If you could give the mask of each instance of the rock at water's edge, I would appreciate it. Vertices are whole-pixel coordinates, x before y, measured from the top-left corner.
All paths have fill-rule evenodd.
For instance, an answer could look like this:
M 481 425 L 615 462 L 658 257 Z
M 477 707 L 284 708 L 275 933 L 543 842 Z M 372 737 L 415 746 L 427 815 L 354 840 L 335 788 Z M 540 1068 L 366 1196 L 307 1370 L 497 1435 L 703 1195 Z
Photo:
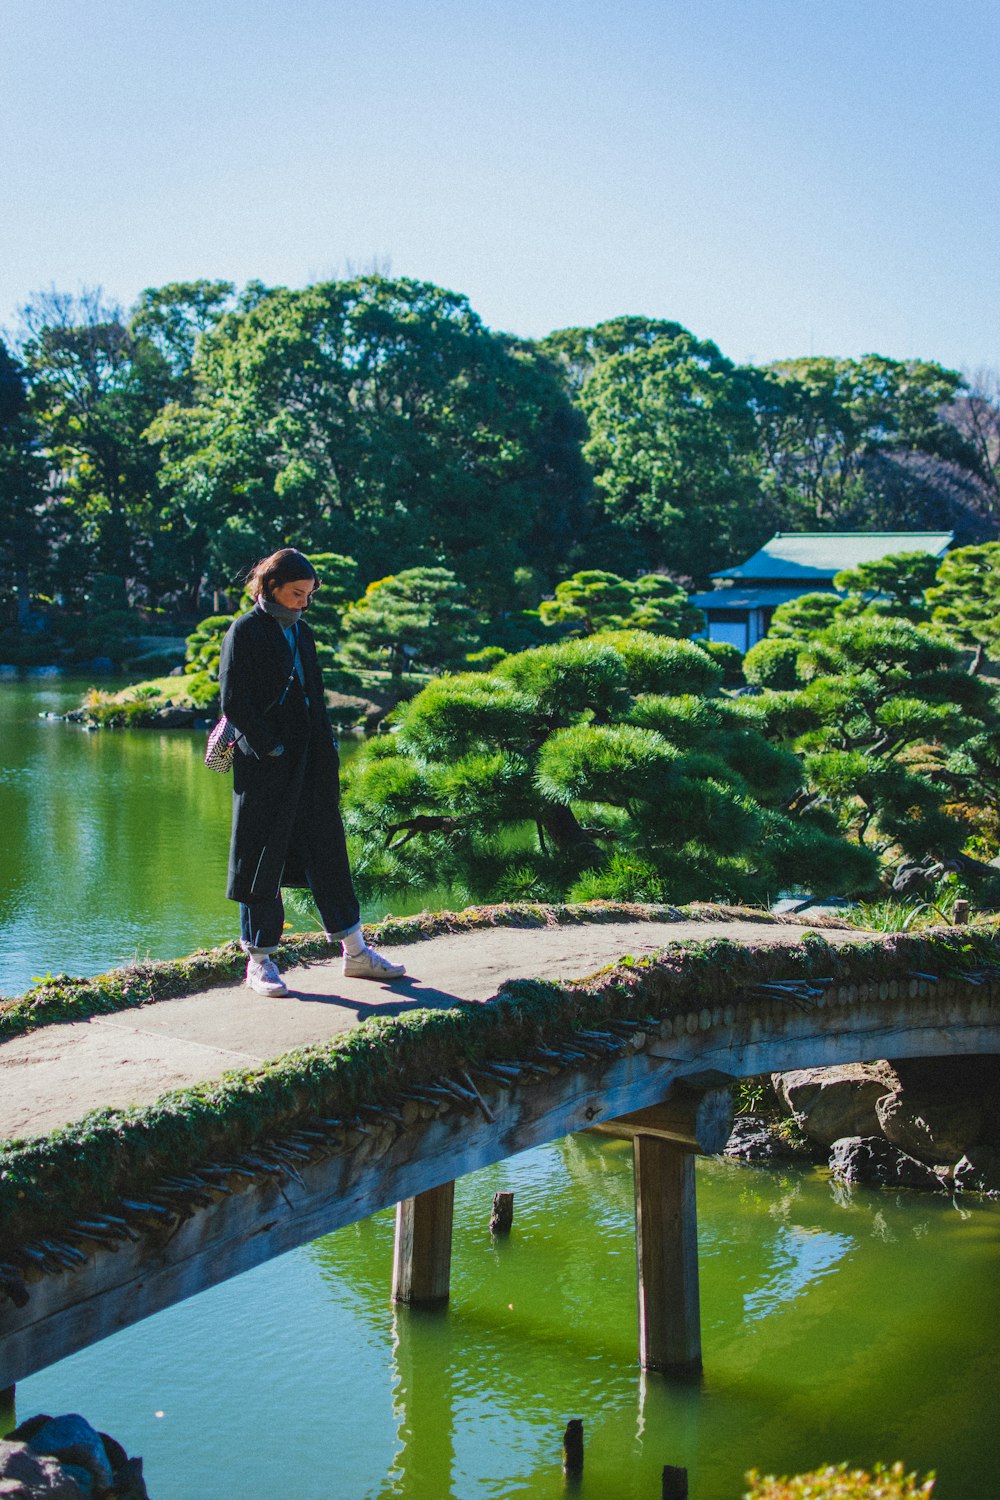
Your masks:
M 845 1137 L 870 1137 L 881 1133 L 875 1106 L 884 1095 L 899 1090 L 899 1080 L 888 1063 L 878 1062 L 869 1064 L 851 1064 L 838 1067 L 802 1069 L 774 1074 L 772 1079 L 776 1092 L 799 1126 L 809 1137 L 828 1147 Z
M 67 1414 L 51 1419 L 28 1439 L 30 1448 L 36 1453 L 56 1457 L 63 1464 L 81 1468 L 91 1476 L 98 1491 L 110 1489 L 114 1482 L 113 1472 L 100 1435 L 83 1417 L 77 1414 Z
M 775 1123 L 760 1116 L 746 1115 L 736 1119 L 723 1153 L 726 1157 L 750 1163 L 768 1163 L 782 1161 L 812 1162 L 825 1161 L 825 1156 L 813 1142 L 792 1138 Z
M 879 1135 L 866 1137 L 852 1136 L 834 1142 L 829 1161 L 831 1171 L 845 1182 L 873 1185 L 942 1190 L 945 1185 L 932 1168 L 901 1151 Z
M 889 1142 L 908 1154 L 930 1163 L 953 1165 L 979 1136 L 984 1122 L 984 1107 L 979 1099 L 948 1096 L 942 1090 L 926 1091 L 908 1087 L 886 1095 L 877 1102 L 876 1111 L 883 1134 Z
M 87 1500 L 86 1493 L 53 1457 L 35 1453 L 23 1442 L 0 1439 L 0 1496 L 7 1500 Z
M 992 1144 L 979 1144 L 969 1148 L 955 1167 L 954 1176 L 955 1186 L 963 1190 L 1000 1194 L 1000 1146 Z

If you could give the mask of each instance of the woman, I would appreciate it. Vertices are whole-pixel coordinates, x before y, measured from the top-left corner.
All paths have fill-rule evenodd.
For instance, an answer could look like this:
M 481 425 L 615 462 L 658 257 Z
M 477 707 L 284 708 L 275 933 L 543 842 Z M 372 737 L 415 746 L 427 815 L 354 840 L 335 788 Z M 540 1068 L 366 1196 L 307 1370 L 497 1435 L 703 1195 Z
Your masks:
M 269 996 L 289 993 L 272 958 L 284 926 L 281 886 L 305 886 L 311 890 L 328 938 L 343 942 L 345 977 L 393 980 L 405 974 L 405 965 L 392 963 L 364 942 L 339 808 L 339 757 L 328 716 L 314 636 L 301 617 L 319 581 L 307 557 L 294 548 L 283 548 L 255 565 L 247 582 L 255 607 L 232 624 L 222 643 L 220 665 L 222 711 L 239 732 L 234 754 L 234 799 L 227 897 L 240 903 L 242 944 L 248 955 L 246 985 Z

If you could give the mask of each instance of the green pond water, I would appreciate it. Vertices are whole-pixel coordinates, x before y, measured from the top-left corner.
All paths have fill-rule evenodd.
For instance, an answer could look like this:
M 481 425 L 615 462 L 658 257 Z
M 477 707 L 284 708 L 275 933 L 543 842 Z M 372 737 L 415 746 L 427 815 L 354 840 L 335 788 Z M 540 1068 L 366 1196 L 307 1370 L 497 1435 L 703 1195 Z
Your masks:
M 354 1500 L 565 1496 L 560 1435 L 571 1416 L 585 1424 L 584 1500 L 658 1500 L 664 1463 L 689 1468 L 692 1500 L 738 1500 L 746 1468 L 785 1473 L 828 1462 L 902 1458 L 910 1468 L 938 1470 L 937 1500 L 990 1500 L 1000 1492 L 994 1456 L 1000 1411 L 996 1346 L 1000 1322 L 1000 1203 L 840 1189 L 819 1171 L 750 1169 L 717 1158 L 697 1163 L 705 1377 L 682 1385 L 637 1370 L 632 1162 L 627 1144 L 578 1135 L 464 1178 L 458 1185 L 451 1304 L 440 1314 L 391 1307 L 392 1214 L 379 1214 L 202 1294 L 25 1380 L 18 1388 L 18 1415 L 78 1410 L 144 1458 L 151 1500 Z M 92 734 L 36 716 L 76 701 L 79 688 L 63 682 L 0 683 L 0 807 L 5 835 L 0 884 L 0 993 L 15 993 L 43 972 L 93 973 L 134 955 L 173 956 L 232 934 L 232 909 L 223 896 L 229 784 L 202 769 L 197 736 L 132 732 Z M 487 1227 L 493 1192 L 515 1191 L 515 1227 L 508 1241 L 492 1242 Z

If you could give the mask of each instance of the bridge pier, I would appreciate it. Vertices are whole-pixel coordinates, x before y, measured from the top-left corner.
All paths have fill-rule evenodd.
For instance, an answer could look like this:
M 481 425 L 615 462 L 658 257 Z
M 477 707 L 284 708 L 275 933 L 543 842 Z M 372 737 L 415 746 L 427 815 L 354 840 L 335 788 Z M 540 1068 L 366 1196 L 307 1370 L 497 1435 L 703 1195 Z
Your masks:
M 695 1182 L 695 1155 L 720 1152 L 727 1141 L 733 1113 L 730 1088 L 701 1089 L 678 1087 L 663 1102 L 594 1126 L 598 1132 L 632 1140 L 634 1169 L 640 1366 L 678 1376 L 697 1375 L 702 1369 Z
M 450 1273 L 455 1183 L 451 1181 L 397 1203 L 392 1296 L 394 1301 L 421 1306 L 439 1305 L 448 1301 L 450 1290 Z
M 695 1181 L 695 1153 L 656 1136 L 637 1133 L 633 1143 L 635 1194 L 640 1366 L 675 1375 L 697 1375 L 702 1370 Z

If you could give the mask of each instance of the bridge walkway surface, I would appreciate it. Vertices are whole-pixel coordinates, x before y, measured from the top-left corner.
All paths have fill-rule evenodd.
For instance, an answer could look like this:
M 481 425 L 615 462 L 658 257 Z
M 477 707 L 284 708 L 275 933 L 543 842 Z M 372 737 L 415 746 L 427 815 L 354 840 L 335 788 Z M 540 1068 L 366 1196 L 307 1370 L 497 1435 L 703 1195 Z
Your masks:
M 390 949 L 393 960 L 406 963 L 408 975 L 390 986 L 343 978 L 339 957 L 309 962 L 284 972 L 290 995 L 266 998 L 241 984 L 219 985 L 179 998 L 151 1002 L 137 1009 L 42 1028 L 0 1044 L 0 1140 L 46 1134 L 96 1108 L 150 1103 L 169 1090 L 211 1080 L 232 1069 L 245 1069 L 297 1048 L 324 1042 L 375 1016 L 395 1016 L 408 1009 L 452 1007 L 457 1001 L 484 1001 L 494 996 L 507 979 L 523 978 L 571 981 L 585 977 L 625 956 L 645 956 L 679 942 L 720 938 L 757 945 L 799 943 L 805 926 L 731 921 L 631 922 L 529 928 L 497 927 L 424 939 Z M 872 936 L 854 928 L 824 928 L 823 939 L 835 945 Z

